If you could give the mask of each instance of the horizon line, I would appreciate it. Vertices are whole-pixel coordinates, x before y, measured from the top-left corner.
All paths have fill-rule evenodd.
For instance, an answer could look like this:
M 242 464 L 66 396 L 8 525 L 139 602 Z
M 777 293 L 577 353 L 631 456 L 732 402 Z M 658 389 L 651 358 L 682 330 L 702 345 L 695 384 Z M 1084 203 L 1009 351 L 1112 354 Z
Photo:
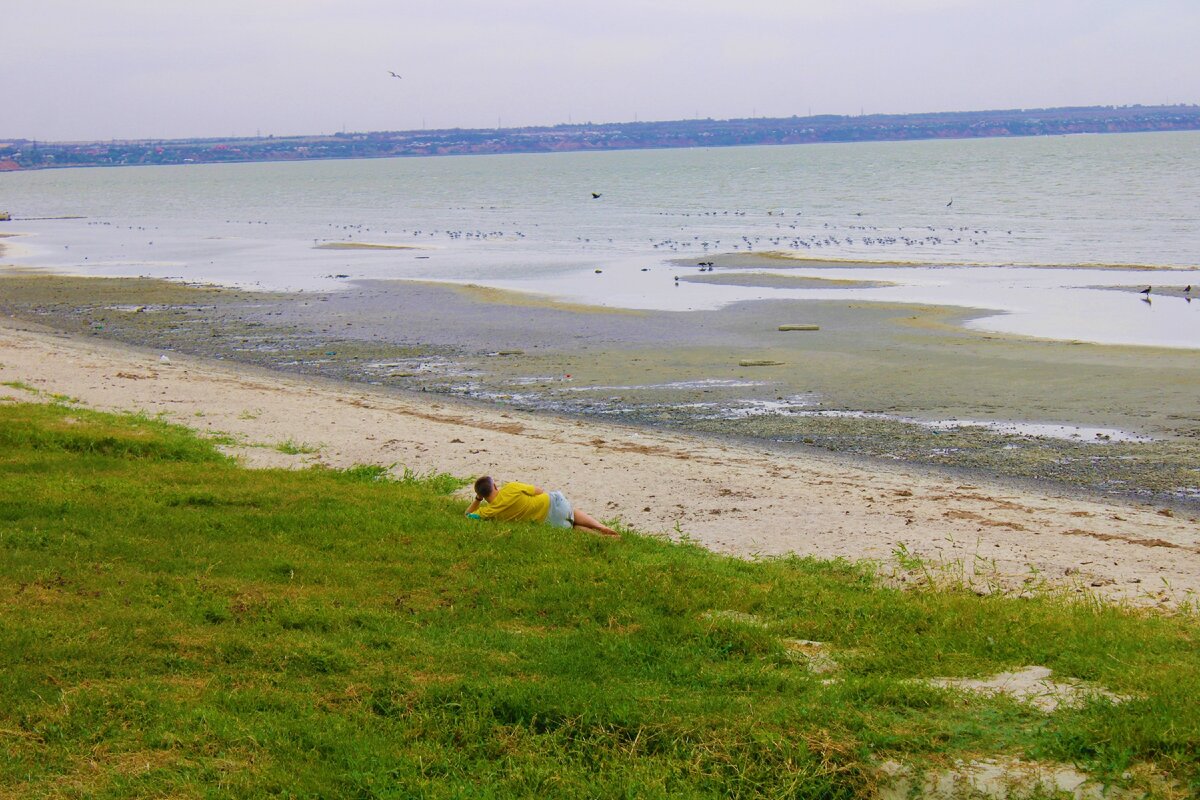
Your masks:
M 489 126 L 359 130 L 352 131 L 342 130 L 330 133 L 301 133 L 216 136 L 212 135 L 178 136 L 121 137 L 78 139 L 45 139 L 21 137 L 0 137 L 0 145 L 24 143 L 55 145 L 75 145 L 113 143 L 129 144 L 207 141 L 251 141 L 275 139 L 298 139 L 337 138 L 354 135 L 391 134 L 415 134 L 454 131 L 522 131 L 672 124 L 704 122 L 719 123 L 760 122 L 778 120 L 819 120 L 926 117 L 944 115 L 1049 112 L 1077 110 L 1126 109 L 1200 109 L 1200 103 L 1181 102 L 1172 104 L 1107 104 L 996 108 L 885 113 L 831 114 L 808 114 L 804 115 L 731 117 L 724 118 L 698 117 L 647 120 L 637 119 L 608 122 L 564 122 L 510 126 Z

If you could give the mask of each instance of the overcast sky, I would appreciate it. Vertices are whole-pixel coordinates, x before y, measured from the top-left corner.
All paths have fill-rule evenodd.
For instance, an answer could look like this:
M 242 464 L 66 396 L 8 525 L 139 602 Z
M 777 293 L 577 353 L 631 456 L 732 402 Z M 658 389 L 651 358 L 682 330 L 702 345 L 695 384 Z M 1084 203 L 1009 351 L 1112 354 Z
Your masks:
M 1070 105 L 1200 103 L 1200 0 L 602 0 L 4 0 L 0 8 L 0 138 L 60 140 L 276 135 L 452 127 L 484 127 L 661 119 L 911 112 Z

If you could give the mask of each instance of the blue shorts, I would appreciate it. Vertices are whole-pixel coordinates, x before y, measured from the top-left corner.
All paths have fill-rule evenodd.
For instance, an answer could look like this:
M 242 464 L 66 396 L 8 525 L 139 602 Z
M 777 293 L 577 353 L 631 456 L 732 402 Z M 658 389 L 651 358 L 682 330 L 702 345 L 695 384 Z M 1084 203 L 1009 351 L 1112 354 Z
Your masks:
M 561 491 L 549 491 L 550 505 L 546 523 L 554 527 L 567 528 L 573 528 L 573 508 L 570 502 L 565 497 Z

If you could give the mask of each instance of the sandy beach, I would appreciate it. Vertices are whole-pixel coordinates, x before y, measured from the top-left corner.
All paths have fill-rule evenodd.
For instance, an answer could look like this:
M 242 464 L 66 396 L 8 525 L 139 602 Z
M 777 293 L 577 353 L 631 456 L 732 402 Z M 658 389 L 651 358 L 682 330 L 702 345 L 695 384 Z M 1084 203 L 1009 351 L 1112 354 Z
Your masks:
M 688 538 L 716 551 L 747 557 L 788 554 L 876 561 L 897 581 L 917 582 L 921 572 L 902 570 L 894 554 L 901 550 L 973 581 L 980 591 L 998 588 L 1018 592 L 1039 586 L 1059 587 L 1080 596 L 1172 607 L 1193 601 L 1200 588 L 1200 530 L 1195 515 L 1162 507 L 1096 499 L 910 467 L 813 452 L 783 453 L 706 438 L 456 402 L 449 398 L 281 374 L 171 352 L 166 362 L 154 351 L 59 333 L 27 322 L 4 318 L 0 326 L 0 401 L 60 399 L 101 410 L 142 411 L 239 443 L 226 449 L 250 467 L 348 466 L 369 463 L 469 477 L 484 473 L 564 490 L 582 510 L 646 533 Z M 294 456 L 275 449 L 286 441 L 300 446 Z

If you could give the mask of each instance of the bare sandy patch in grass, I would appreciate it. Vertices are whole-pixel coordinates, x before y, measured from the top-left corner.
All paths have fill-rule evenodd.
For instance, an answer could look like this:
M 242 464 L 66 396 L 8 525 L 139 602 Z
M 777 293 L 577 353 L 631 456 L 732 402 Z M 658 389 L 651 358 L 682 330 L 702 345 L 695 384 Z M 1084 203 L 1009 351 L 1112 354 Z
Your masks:
M 1066 796 L 1078 800 L 1130 800 L 1146 796 L 1142 791 L 1127 791 L 1118 787 L 1108 786 L 1067 764 L 1039 762 L 1011 758 L 960 761 L 948 768 L 917 776 L 911 768 L 894 761 L 885 762 L 878 768 L 882 786 L 876 796 L 880 800 L 905 800 L 911 797 L 919 797 L 925 800 L 956 800 L 960 798 L 1001 799 Z
M 935 678 L 924 681 L 935 686 L 958 689 L 985 696 L 1003 694 L 1029 704 L 1046 713 L 1051 713 L 1062 707 L 1079 707 L 1091 697 L 1102 697 L 1113 702 L 1121 702 L 1127 699 L 1104 688 L 1073 680 L 1057 681 L 1051 678 L 1052 670 L 1042 666 L 1027 666 L 1013 672 L 1002 672 L 984 679 L 960 678 Z

